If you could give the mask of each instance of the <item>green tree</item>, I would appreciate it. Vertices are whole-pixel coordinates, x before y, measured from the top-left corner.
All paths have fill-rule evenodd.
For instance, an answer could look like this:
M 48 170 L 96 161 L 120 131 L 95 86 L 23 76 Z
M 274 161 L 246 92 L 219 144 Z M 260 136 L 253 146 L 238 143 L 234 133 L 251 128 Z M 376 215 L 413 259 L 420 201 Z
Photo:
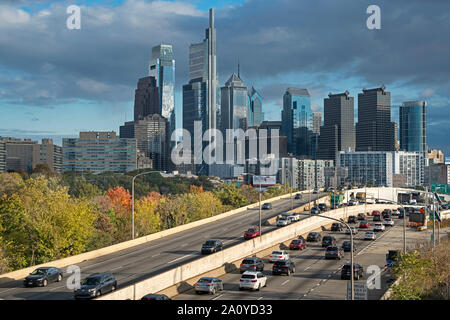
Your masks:
M 11 194 L 23 185 L 23 179 L 21 175 L 17 173 L 0 173 L 0 197 L 4 194 Z

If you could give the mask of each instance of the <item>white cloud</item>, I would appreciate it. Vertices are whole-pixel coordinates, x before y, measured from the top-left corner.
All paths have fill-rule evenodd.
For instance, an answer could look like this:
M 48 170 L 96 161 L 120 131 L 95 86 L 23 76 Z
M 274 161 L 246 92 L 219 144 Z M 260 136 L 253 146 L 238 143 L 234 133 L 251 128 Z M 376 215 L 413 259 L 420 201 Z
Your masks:
M 87 92 L 92 93 L 98 94 L 103 93 L 109 90 L 110 88 L 109 86 L 101 82 L 90 79 L 81 79 L 83 80 L 78 80 L 76 83 L 78 87 Z

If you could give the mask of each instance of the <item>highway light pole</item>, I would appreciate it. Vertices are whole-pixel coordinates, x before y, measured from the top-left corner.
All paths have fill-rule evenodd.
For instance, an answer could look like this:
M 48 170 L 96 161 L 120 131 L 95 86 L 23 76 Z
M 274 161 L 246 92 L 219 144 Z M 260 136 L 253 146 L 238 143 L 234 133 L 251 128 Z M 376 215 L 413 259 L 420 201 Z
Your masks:
M 135 235 L 135 227 L 134 210 L 135 205 L 134 187 L 135 179 L 139 176 L 147 174 L 158 173 L 159 175 L 159 172 L 157 171 L 148 171 L 146 172 L 140 173 L 134 176 L 133 175 L 132 182 L 132 238 L 134 241 Z
M 351 246 L 350 251 L 351 277 L 350 275 L 351 281 L 351 300 L 354 300 L 354 255 L 353 232 L 349 225 L 343 221 L 342 220 L 326 216 L 319 214 L 312 215 L 311 213 L 298 213 L 302 215 L 307 215 L 311 217 L 316 216 L 336 221 L 345 225 L 346 227 L 350 232 L 350 236 Z

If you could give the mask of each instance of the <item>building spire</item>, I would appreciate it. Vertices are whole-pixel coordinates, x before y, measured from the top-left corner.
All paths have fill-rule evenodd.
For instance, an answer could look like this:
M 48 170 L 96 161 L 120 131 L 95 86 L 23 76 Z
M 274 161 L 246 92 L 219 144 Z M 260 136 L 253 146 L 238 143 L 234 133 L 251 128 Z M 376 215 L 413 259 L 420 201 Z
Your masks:
M 240 79 L 240 66 L 239 57 L 238 60 L 238 76 Z

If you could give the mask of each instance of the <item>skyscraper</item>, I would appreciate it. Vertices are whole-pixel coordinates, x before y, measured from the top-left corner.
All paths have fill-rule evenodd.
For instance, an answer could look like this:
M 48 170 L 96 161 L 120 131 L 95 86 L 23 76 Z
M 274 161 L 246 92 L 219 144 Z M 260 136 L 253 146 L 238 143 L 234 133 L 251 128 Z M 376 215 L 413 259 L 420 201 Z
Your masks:
M 249 125 L 248 121 L 249 115 L 249 108 L 248 89 L 237 75 L 233 73 L 226 83 L 224 87 L 221 88 L 221 116 L 222 132 L 225 133 L 227 129 L 235 130 L 240 128 L 245 131 Z
M 320 129 L 322 121 L 322 113 L 320 112 L 313 112 L 313 133 L 321 134 L 320 133 Z
M 156 114 L 160 114 L 159 92 L 156 79 L 152 76 L 148 76 L 140 79 L 139 78 L 137 88 L 135 91 L 134 116 L 134 120 L 138 120 L 143 118 L 149 115 Z
M 174 93 L 175 81 L 175 61 L 174 59 L 172 45 L 161 44 L 152 48 L 152 58 L 149 65 L 149 76 L 153 76 L 156 80 L 156 83 L 159 90 L 159 98 L 160 110 L 159 114 L 169 120 L 170 134 L 176 129 L 175 116 L 175 97 Z
M 355 151 L 355 137 L 354 114 L 354 97 L 349 97 L 349 91 L 345 91 L 344 93 L 334 94 L 329 93 L 328 98 L 324 98 L 324 126 L 321 127 L 320 132 L 318 158 L 323 159 L 336 160 L 336 152 L 348 150 Z
M 310 141 L 310 135 L 312 132 L 313 127 L 312 122 L 311 99 L 307 89 L 295 88 L 288 88 L 284 94 L 283 99 L 282 122 L 283 135 L 287 136 L 287 142 L 288 152 L 298 156 L 303 155 L 307 155 L 311 149 L 309 145 Z
M 259 93 L 253 87 L 248 91 L 249 103 L 248 122 L 248 126 L 259 126 L 264 120 L 264 115 L 262 111 L 262 99 Z
M 6 170 L 6 143 L 0 140 L 0 172 L 5 172 Z
M 386 92 L 386 88 L 384 85 L 379 88 L 369 89 L 362 89 L 363 93 L 358 94 L 358 122 L 356 125 L 356 151 L 395 151 L 395 125 L 391 121 L 391 107 L 390 92 Z
M 53 172 L 62 173 L 62 147 L 58 146 L 54 144 L 52 139 L 46 139 L 42 139 L 42 144 L 37 144 L 33 146 L 33 160 L 32 164 L 34 169 L 38 164 L 46 164 Z
M 404 151 L 417 151 L 425 154 L 427 152 L 426 131 L 426 101 L 409 101 L 404 103 L 400 107 L 399 117 L 400 133 L 400 149 Z

